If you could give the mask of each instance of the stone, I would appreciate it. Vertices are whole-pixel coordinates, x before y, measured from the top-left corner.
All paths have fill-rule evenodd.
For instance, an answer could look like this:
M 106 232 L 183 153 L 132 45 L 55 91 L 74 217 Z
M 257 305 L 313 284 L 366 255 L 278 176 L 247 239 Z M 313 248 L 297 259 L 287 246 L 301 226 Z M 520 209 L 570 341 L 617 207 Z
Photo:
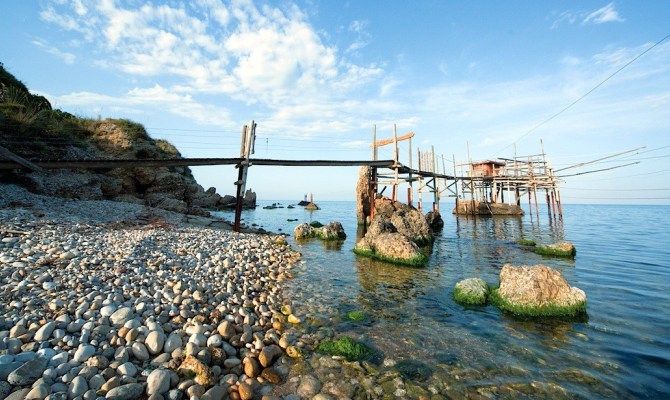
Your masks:
M 315 233 L 318 238 L 329 241 L 332 240 L 346 240 L 346 234 L 341 223 L 336 221 L 333 221 L 320 228 L 315 229 Z
M 76 376 L 71 382 L 68 389 L 68 398 L 74 398 L 82 396 L 89 390 L 88 384 L 85 378 L 81 376 Z
M 132 363 L 130 362 L 126 362 L 122 364 L 117 368 L 117 372 L 121 375 L 127 376 L 129 377 L 133 377 L 137 374 L 138 370 L 136 366 Z
M 306 223 L 304 223 L 297 225 L 294 229 L 294 237 L 299 240 L 302 239 L 307 239 L 315 236 L 315 228 Z
M 194 376 L 194 381 L 200 385 L 207 386 L 211 386 L 214 382 L 214 378 L 212 373 L 209 367 L 193 356 L 189 354 L 184 360 L 178 368 L 179 373 L 186 376 Z
M 514 266 L 507 264 L 500 270 L 500 287 L 491 291 L 491 299 L 493 303 L 503 310 L 519 315 L 540 317 L 563 316 L 576 316 L 584 313 L 586 305 L 586 294 L 580 289 L 569 285 L 560 272 L 544 265 L 526 266 Z
M 162 394 L 168 392 L 170 388 L 171 375 L 169 371 L 165 369 L 157 369 L 152 371 L 147 378 L 147 394 L 151 395 L 154 394 Z
M 253 398 L 253 392 L 252 387 L 248 384 L 244 382 L 240 382 L 238 385 L 238 392 L 242 400 L 249 400 Z
M 367 219 L 371 214 L 371 207 L 374 194 L 374 187 L 371 183 L 371 167 L 367 166 L 362 166 L 359 170 L 355 192 L 356 212 L 358 224 L 361 225 L 371 222 Z
M 244 371 L 245 374 L 251 378 L 253 378 L 258 377 L 261 372 L 261 368 L 258 362 L 255 358 L 249 357 L 245 357 L 243 361 Z
M 139 383 L 131 383 L 115 387 L 108 391 L 104 398 L 111 400 L 132 400 L 137 399 L 141 397 L 144 391 L 144 385 Z
M 271 366 L 275 358 L 281 355 L 282 351 L 280 347 L 276 345 L 272 344 L 273 345 L 266 346 L 262 349 L 260 353 L 258 358 L 260 363 L 263 367 L 267 367 Z
M 145 345 L 151 355 L 155 355 L 159 353 L 163 350 L 165 339 L 165 334 L 162 332 L 153 330 L 155 331 L 150 331 L 145 340 Z
M 183 343 L 181 337 L 178 333 L 174 333 L 174 332 L 169 335 L 165 341 L 163 351 L 166 353 L 171 353 L 175 350 L 181 348 Z
M 321 389 L 322 385 L 320 381 L 315 377 L 308 374 L 301 377 L 296 393 L 302 398 L 311 398 L 317 394 Z
M 217 332 L 225 339 L 230 339 L 235 333 L 234 325 L 229 321 L 223 321 L 217 328 Z
M 73 357 L 73 361 L 77 362 L 82 363 L 86 362 L 90 357 L 94 355 L 96 350 L 93 346 L 89 345 L 81 344 L 77 349 Z
M 277 384 L 281 382 L 281 377 L 277 371 L 273 368 L 269 367 L 271 368 L 266 368 L 262 371 L 261 376 L 264 379 L 269 382 L 273 384 Z
M 439 211 L 435 210 L 436 211 L 430 211 L 425 215 L 426 221 L 433 232 L 437 232 L 444 228 L 444 222 Z
M 146 347 L 143 343 L 138 342 L 134 342 L 131 347 L 132 352 L 135 357 L 136 358 L 141 361 L 145 361 L 149 359 L 150 355 Z
M 576 249 L 574 245 L 569 242 L 563 241 L 552 244 L 544 245 L 539 245 L 534 248 L 534 252 L 541 255 L 561 257 L 567 258 L 571 258 L 575 257 L 576 253 Z
M 44 325 L 35 333 L 34 340 L 40 342 L 48 340 L 51 336 L 56 326 L 55 322 L 53 321 L 49 321 L 51 322 L 48 322 Z
M 37 379 L 41 377 L 47 366 L 47 360 L 42 358 L 36 358 L 25 363 L 10 373 L 7 378 L 7 382 L 15 386 L 25 386 L 34 383 Z
M 129 307 L 123 307 L 118 309 L 109 317 L 111 322 L 114 326 L 122 326 L 128 321 L 134 318 L 134 314 L 133 310 Z
M 482 305 L 486 304 L 489 290 L 488 285 L 483 279 L 477 278 L 470 278 L 459 281 L 455 286 L 453 293 L 454 300 L 460 304 L 465 305 Z
M 221 385 L 215 385 L 208 390 L 201 396 L 200 400 L 222 400 L 226 398 L 228 393 L 225 386 Z
M 357 244 L 353 250 L 356 254 L 373 258 L 388 262 L 413 266 L 424 266 L 428 260 L 427 256 L 423 254 L 415 243 L 405 236 L 399 233 L 382 233 L 375 236 L 364 236 Z

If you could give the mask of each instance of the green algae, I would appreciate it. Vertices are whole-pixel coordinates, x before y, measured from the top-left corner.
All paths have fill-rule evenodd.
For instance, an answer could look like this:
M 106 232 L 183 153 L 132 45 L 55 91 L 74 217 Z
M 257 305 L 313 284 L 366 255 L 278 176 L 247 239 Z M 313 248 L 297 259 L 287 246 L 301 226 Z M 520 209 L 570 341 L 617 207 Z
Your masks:
M 316 351 L 319 353 L 343 357 L 349 361 L 356 361 L 366 359 L 372 355 L 372 349 L 365 345 L 356 341 L 349 337 L 344 336 L 334 340 L 324 340 L 317 346 Z
M 366 248 L 354 248 L 353 251 L 356 255 L 371 258 L 376 260 L 398 265 L 401 265 L 417 267 L 424 267 L 428 262 L 428 256 L 422 253 L 408 259 L 404 259 L 392 257 L 385 256 Z
M 523 246 L 527 246 L 531 247 L 536 246 L 536 242 L 534 241 L 535 240 L 522 238 L 516 241 L 517 244 Z
M 574 258 L 576 254 L 576 250 L 574 247 L 570 250 L 563 250 L 547 245 L 539 245 L 534 248 L 534 253 L 545 256 L 550 256 L 566 258 Z
M 362 311 L 358 310 L 354 310 L 346 313 L 346 319 L 353 322 L 359 322 L 363 321 L 367 318 L 366 314 Z
M 504 311 L 517 316 L 537 318 L 564 317 L 579 317 L 586 314 L 586 302 L 582 302 L 569 306 L 562 306 L 551 304 L 541 306 L 537 306 L 514 304 L 502 298 L 499 293 L 499 289 L 495 288 L 489 292 L 489 299 L 493 305 Z

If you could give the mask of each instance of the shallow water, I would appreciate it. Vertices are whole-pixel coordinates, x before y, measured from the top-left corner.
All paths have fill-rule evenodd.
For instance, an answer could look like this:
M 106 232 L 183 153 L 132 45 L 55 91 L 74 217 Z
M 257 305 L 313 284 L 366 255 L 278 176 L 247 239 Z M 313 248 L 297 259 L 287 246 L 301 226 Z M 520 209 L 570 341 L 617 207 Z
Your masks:
M 354 202 L 320 202 L 321 210 L 309 213 L 302 208 L 265 210 L 260 208 L 243 212 L 245 224 L 257 223 L 269 230 L 290 233 L 299 222 L 339 220 L 349 236 L 341 245 L 326 244 L 316 240 L 306 243 L 291 243 L 302 254 L 307 266 L 287 285 L 297 310 L 329 319 L 335 331 L 355 335 L 374 347 L 382 356 L 399 362 L 405 378 L 419 383 L 440 382 L 440 390 L 453 396 L 476 394 L 500 395 L 502 386 L 533 397 L 624 398 L 670 398 L 670 228 L 670 206 L 565 205 L 563 224 L 550 223 L 546 213 L 540 212 L 539 224 L 536 217 L 457 218 L 445 212 L 445 228 L 436 238 L 429 266 L 423 269 L 398 267 L 356 257 L 351 251 L 355 243 L 357 231 Z M 560 270 L 569 283 L 584 290 L 588 295 L 587 319 L 579 321 L 523 321 L 504 314 L 492 306 L 468 308 L 456 304 L 450 296 L 455 282 L 468 277 L 480 277 L 492 284 L 497 284 L 499 270 L 504 263 L 533 265 L 541 262 Z M 543 257 L 527 251 L 513 243 L 522 236 L 544 242 L 566 239 L 576 244 L 577 255 L 574 261 Z M 363 310 L 369 318 L 362 323 L 345 322 L 341 316 L 349 310 Z M 445 202 L 442 207 L 449 210 L 454 206 Z

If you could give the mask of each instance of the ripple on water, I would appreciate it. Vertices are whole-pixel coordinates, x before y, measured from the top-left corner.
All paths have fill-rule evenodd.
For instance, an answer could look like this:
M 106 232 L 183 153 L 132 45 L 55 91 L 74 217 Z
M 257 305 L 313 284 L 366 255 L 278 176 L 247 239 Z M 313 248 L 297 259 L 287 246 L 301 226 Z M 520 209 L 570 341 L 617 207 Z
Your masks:
M 272 229 L 282 228 L 287 233 L 299 222 L 339 220 L 349 236 L 341 245 L 324 244 L 318 241 L 291 244 L 304 254 L 306 268 L 289 283 L 292 298 L 300 305 L 298 309 L 331 320 L 335 331 L 365 337 L 384 357 L 396 360 L 404 379 L 457 398 L 467 396 L 558 398 L 670 398 L 670 338 L 668 334 L 670 297 L 670 229 L 670 207 L 565 205 L 565 221 L 561 224 L 549 224 L 545 212 L 538 223 L 528 215 L 521 218 L 457 218 L 445 214 L 445 226 L 435 243 L 429 267 L 422 269 L 403 268 L 358 258 L 350 252 L 357 240 L 354 202 L 321 202 L 322 210 L 309 213 L 300 208 L 244 212 L 245 219 Z M 500 268 L 505 263 L 529 265 L 543 263 L 559 270 L 570 283 L 585 290 L 588 297 L 588 319 L 581 321 L 524 321 L 509 317 L 492 307 L 463 307 L 452 302 L 451 291 L 456 281 L 468 277 L 480 277 L 495 285 Z M 566 239 L 576 244 L 577 255 L 574 261 L 539 256 L 515 244 L 520 237 L 532 238 L 541 244 Z M 370 317 L 361 323 L 344 322 L 341 315 L 352 310 L 360 310 Z M 283 222 L 288 218 L 299 218 L 298 222 Z M 646 234 L 638 233 L 643 226 Z

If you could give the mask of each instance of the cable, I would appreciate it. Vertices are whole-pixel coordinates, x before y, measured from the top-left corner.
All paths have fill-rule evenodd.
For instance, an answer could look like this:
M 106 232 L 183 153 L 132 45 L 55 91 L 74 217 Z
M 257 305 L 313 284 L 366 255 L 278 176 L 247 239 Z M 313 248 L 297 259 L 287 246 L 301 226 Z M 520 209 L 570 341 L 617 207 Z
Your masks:
M 650 188 L 628 189 L 610 189 L 588 188 L 580 188 L 566 187 L 562 187 L 562 189 L 578 190 L 593 191 L 669 191 L 670 189 L 670 188 Z
M 554 172 L 557 172 L 562 171 L 568 169 L 580 167 L 590 164 L 596 163 L 607 159 L 616 157 L 636 151 L 645 148 L 645 146 L 641 147 L 629 150 L 606 156 L 596 159 L 591 161 L 583 162 L 566 167 L 554 170 Z
M 670 33 L 655 43 L 650 47 L 639 54 L 607 77 L 591 89 L 559 111 L 552 115 L 548 118 L 537 124 L 510 144 L 499 151 L 501 152 L 511 147 L 522 139 L 536 130 L 540 127 L 554 119 L 564 112 L 566 111 L 592 93 L 624 69 L 648 52 L 659 45 L 670 37 Z
M 587 171 L 573 174 L 565 175 L 558 175 L 555 177 L 560 178 L 575 176 L 593 173 L 605 171 L 624 167 L 632 165 L 638 164 L 641 162 L 637 161 L 639 162 L 634 162 L 627 164 L 612 167 L 596 170 Z

